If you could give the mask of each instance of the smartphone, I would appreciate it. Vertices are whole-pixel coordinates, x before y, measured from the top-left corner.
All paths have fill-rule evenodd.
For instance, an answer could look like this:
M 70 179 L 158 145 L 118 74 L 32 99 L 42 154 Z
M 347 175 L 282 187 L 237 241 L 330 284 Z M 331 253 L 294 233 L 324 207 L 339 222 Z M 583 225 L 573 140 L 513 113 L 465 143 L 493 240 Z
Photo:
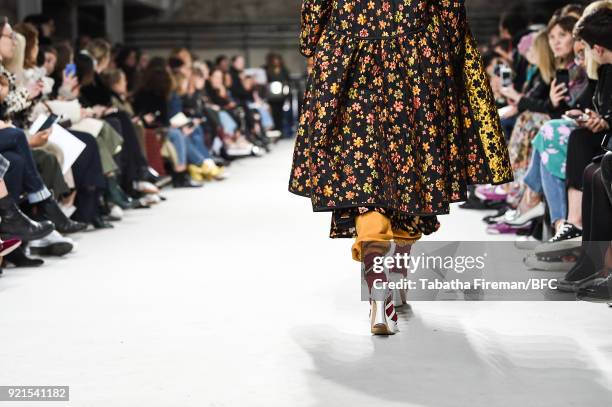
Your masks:
M 506 65 L 502 65 L 500 68 L 500 75 L 502 83 L 502 87 L 510 87 L 513 85 L 512 76 L 512 69 Z
M 76 65 L 73 63 L 69 63 L 71 64 L 67 64 L 65 68 L 65 72 L 66 76 L 75 75 L 76 75 Z
M 576 114 L 570 113 L 568 112 L 562 116 L 563 119 L 573 121 L 580 122 L 584 122 L 588 120 L 590 116 L 586 113 Z
M 566 89 L 569 89 L 569 84 L 570 80 L 569 71 L 566 69 L 556 70 L 556 84 L 558 85 L 562 83 L 565 84 Z
M 45 121 L 38 130 L 38 132 L 40 132 L 48 129 L 52 127 L 59 119 L 59 117 L 57 115 L 53 114 L 51 114 Z

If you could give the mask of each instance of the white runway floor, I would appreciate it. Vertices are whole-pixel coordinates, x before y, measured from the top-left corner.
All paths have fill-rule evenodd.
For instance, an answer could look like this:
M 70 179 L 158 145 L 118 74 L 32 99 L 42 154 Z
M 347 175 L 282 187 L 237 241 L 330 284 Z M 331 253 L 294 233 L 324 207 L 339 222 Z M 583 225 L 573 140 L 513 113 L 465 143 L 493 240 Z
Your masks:
M 231 166 L 232 178 L 221 183 L 207 184 L 202 190 L 167 190 L 168 201 L 153 210 L 131 211 L 115 230 L 80 234 L 78 252 L 61 259 L 50 260 L 40 269 L 6 270 L 0 281 L 0 385 L 70 385 L 70 403 L 18 403 L 17 406 L 54 405 L 103 407 L 302 406 L 601 406 L 612 405 L 612 309 L 602 304 L 537 302 L 430 302 L 413 303 L 413 313 L 400 315 L 400 334 L 389 338 L 370 336 L 367 303 L 360 302 L 359 265 L 350 259 L 350 240 L 328 240 L 329 214 L 312 214 L 309 201 L 286 192 L 293 142 L 280 142 L 269 156 L 237 162 Z M 452 215 L 441 217 L 442 227 L 436 239 L 486 239 L 480 213 L 455 209 Z

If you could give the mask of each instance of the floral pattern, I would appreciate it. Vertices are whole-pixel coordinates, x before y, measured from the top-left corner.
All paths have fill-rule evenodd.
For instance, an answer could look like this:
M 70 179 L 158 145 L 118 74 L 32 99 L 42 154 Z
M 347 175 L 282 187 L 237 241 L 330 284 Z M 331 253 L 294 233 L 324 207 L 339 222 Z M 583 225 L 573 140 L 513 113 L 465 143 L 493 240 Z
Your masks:
M 567 151 L 569 138 L 572 131 L 578 127 L 575 122 L 563 119 L 556 119 L 547 122 L 542 126 L 532 142 L 534 148 L 540 152 L 542 162 L 549 172 L 560 179 L 566 179 L 566 169 Z
M 509 152 L 515 179 L 516 182 L 521 183 L 525 176 L 531 161 L 532 147 L 532 143 L 535 137 L 542 126 L 552 118 L 546 114 L 526 111 L 520 114 L 514 127 L 509 142 Z
M 311 198 L 314 211 L 333 211 L 330 237 L 355 237 L 354 216 L 370 209 L 386 213 L 396 225 L 412 234 L 431 234 L 440 227 L 436 215 L 449 213 L 449 203 L 466 200 L 468 184 L 502 184 L 513 180 L 506 146 L 486 73 L 466 21 L 463 0 L 304 0 L 302 4 L 302 24 L 300 47 L 301 54 L 314 58 L 314 67 L 308 78 L 296 139 L 289 188 L 291 192 Z

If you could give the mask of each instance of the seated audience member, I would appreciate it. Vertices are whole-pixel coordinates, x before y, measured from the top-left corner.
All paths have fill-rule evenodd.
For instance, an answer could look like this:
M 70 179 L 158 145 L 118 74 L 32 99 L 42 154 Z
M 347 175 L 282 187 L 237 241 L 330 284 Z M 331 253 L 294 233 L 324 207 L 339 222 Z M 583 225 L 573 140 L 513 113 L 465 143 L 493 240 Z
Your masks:
M 612 13 L 610 8 L 605 7 L 587 14 L 579 21 L 575 30 L 575 36 L 587 43 L 587 51 L 600 66 L 598 70 L 598 82 L 593 99 L 595 109 L 587 112 L 588 118 L 582 125 L 590 131 L 589 135 L 584 134 L 582 137 L 596 138 L 601 143 L 605 135 L 609 137 L 612 126 Z M 611 241 L 612 220 L 610 202 L 606 203 L 602 196 L 608 196 L 607 192 L 610 170 L 610 155 L 606 154 L 598 170 L 594 164 L 589 165 L 584 172 L 584 179 L 583 209 L 582 214 L 585 228 L 589 227 L 589 235 L 582 241 Z M 612 287 L 612 281 L 610 277 L 604 278 L 602 282 L 588 278 L 601 271 L 588 266 L 588 261 L 578 262 L 565 276 L 565 288 L 578 291 L 579 297 L 586 299 L 601 299 L 602 295 L 609 301 Z M 606 268 L 612 270 L 608 261 L 612 258 L 612 249 L 608 246 L 604 256 Z M 600 144 L 599 149 L 594 146 L 583 157 L 605 153 Z M 591 193 L 588 198 L 584 196 L 587 192 Z M 602 172 L 607 175 L 605 182 Z M 593 256 L 599 261 L 601 257 Z M 587 191 L 588 186 L 593 191 Z M 605 147 L 609 148 L 609 141 Z
M 90 107 L 100 112 L 99 117 L 113 125 L 123 138 L 123 145 L 118 157 L 119 165 L 119 176 L 121 189 L 133 197 L 139 197 L 138 192 L 142 192 L 140 181 L 144 181 L 148 176 L 149 166 L 140 146 L 136 130 L 128 113 L 113 107 L 112 92 L 104 83 L 101 77 L 102 72 L 107 68 L 111 60 L 111 47 L 105 40 L 95 39 L 90 42 L 86 49 L 87 53 L 94 61 L 94 72 L 83 72 L 79 79 L 81 86 L 79 100 L 84 107 Z M 91 68 L 91 66 L 84 65 L 83 68 Z

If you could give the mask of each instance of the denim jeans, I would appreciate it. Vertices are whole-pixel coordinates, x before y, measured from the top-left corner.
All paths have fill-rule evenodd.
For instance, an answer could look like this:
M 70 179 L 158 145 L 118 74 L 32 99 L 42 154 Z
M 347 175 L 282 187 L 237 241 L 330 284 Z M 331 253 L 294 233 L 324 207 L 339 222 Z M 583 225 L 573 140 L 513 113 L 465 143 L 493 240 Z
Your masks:
M 177 155 L 177 164 L 182 166 L 187 164 L 187 145 L 184 134 L 180 130 L 175 128 L 171 128 L 168 132 L 168 138 L 173 145 L 176 151 Z
M 177 153 L 178 164 L 180 165 L 191 164 L 199 166 L 203 164 L 204 160 L 209 159 L 210 155 L 208 148 L 204 145 L 204 136 L 202 128 L 198 126 L 190 135 L 186 135 L 179 129 L 173 128 L 169 130 L 168 137 L 174 146 Z
M 20 129 L 16 128 L 5 128 L 0 131 L 0 151 L 11 164 L 6 175 L 6 180 L 7 187 L 12 196 L 17 197 L 23 192 L 27 192 L 27 198 L 30 203 L 37 203 L 51 197 L 51 193 L 44 184 L 35 164 L 30 147 L 24 132 Z
M 232 136 L 238 128 L 238 125 L 231 115 L 225 111 L 221 110 L 220 112 L 219 110 L 219 118 L 224 131 Z
M 196 152 L 191 154 L 194 161 L 193 163 L 188 157 L 188 161 L 192 164 L 201 165 L 205 159 L 211 158 L 210 153 L 208 149 L 204 143 L 204 134 L 203 130 L 201 126 L 197 126 L 195 130 L 188 136 L 186 138 L 189 149 Z
M 542 162 L 540 153 L 537 149 L 533 149 L 531 162 L 523 182 L 533 191 L 539 193 L 544 193 L 550 212 L 551 224 L 553 224 L 558 220 L 565 219 L 567 214 L 567 194 L 565 180 L 557 177 L 550 173 Z

